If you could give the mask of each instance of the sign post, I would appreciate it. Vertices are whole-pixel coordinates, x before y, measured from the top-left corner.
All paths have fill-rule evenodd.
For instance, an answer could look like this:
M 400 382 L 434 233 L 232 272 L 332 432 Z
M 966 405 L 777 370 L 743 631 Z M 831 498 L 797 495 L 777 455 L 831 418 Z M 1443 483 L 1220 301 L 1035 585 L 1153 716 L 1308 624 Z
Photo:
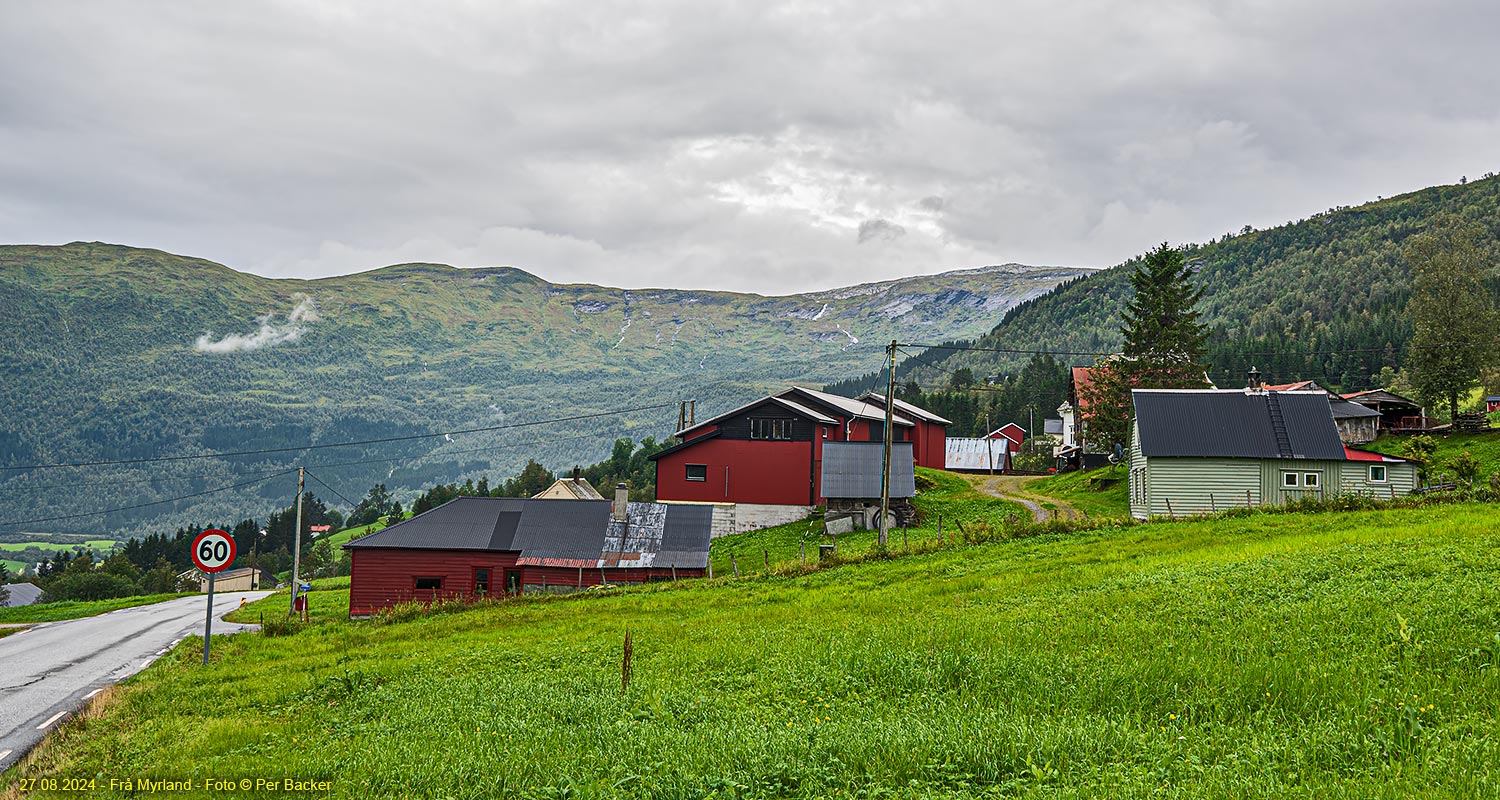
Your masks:
M 208 529 L 199 534 L 193 541 L 191 547 L 191 556 L 195 566 L 208 575 L 207 609 L 206 613 L 203 656 L 203 665 L 208 665 L 209 661 L 213 607 L 215 573 L 225 570 L 236 558 L 236 545 L 234 539 L 225 531 L 217 529 Z

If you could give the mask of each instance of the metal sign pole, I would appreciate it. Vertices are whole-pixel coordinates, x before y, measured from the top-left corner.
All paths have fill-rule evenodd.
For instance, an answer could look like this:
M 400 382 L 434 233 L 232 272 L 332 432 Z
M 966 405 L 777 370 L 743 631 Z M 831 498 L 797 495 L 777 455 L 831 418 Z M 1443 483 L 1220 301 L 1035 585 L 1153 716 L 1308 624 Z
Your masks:
M 208 578 L 207 610 L 206 614 L 203 655 L 203 664 L 207 666 L 209 661 L 211 634 L 211 626 L 213 615 L 214 586 L 216 573 L 209 573 Z

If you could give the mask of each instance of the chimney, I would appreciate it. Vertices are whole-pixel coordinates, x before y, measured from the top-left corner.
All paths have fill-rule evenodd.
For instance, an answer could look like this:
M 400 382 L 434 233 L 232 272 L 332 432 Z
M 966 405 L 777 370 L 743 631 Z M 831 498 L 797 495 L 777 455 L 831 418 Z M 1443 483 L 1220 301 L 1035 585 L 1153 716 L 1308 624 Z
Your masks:
M 1247 389 L 1253 391 L 1257 391 L 1261 389 L 1261 375 L 1256 367 L 1252 366 L 1247 375 Z
M 613 520 L 623 522 L 627 521 L 628 517 L 628 488 L 626 483 L 621 482 L 617 484 L 615 491 L 615 497 L 613 502 L 611 515 Z
M 572 482 L 576 484 L 580 482 L 580 470 L 579 466 L 575 465 L 572 475 Z

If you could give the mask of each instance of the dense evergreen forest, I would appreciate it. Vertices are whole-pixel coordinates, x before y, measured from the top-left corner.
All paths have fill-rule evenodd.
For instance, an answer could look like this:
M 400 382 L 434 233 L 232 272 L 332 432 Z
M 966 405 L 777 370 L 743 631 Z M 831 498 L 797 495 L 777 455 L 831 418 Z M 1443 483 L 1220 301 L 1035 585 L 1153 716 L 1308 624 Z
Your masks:
M 1355 207 L 1340 207 L 1267 230 L 1246 229 L 1203 244 L 1189 243 L 1181 246 L 1205 293 L 1200 306 L 1210 330 L 1207 356 L 1212 380 L 1219 386 L 1242 386 L 1251 367 L 1256 367 L 1268 384 L 1311 379 L 1341 392 L 1377 388 L 1404 368 L 1413 326 L 1405 313 L 1412 286 L 1411 268 L 1401 256 L 1405 241 L 1445 213 L 1475 222 L 1485 232 L 1483 246 L 1488 264 L 1500 263 L 1500 180 L 1489 174 L 1480 180 L 1432 188 Z M 950 386 L 954 374 L 969 374 L 1002 381 L 1025 365 L 1032 351 L 1046 351 L 1067 365 L 1091 365 L 1097 356 L 1120 348 L 1120 312 L 1128 296 L 1128 277 L 1138 258 L 1073 281 L 1053 292 L 1017 305 L 985 336 L 952 349 L 911 353 L 897 368 L 898 382 L 932 390 Z M 832 384 L 830 390 L 884 386 L 883 372 Z M 1500 299 L 1500 276 L 1492 273 L 1485 278 L 1489 293 Z

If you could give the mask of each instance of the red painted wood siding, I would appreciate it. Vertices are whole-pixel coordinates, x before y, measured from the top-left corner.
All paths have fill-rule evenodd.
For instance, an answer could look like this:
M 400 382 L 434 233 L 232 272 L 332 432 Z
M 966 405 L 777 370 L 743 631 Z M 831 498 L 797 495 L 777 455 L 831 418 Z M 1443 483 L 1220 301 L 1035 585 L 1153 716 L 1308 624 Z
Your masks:
M 490 596 L 503 596 L 508 572 L 518 573 L 523 592 L 539 590 L 541 586 L 591 587 L 602 583 L 623 584 L 672 580 L 673 572 L 670 566 L 646 568 L 608 568 L 603 571 L 591 567 L 582 569 L 582 584 L 578 568 L 560 567 L 517 566 L 518 553 L 509 551 L 433 550 L 360 548 L 351 550 L 350 615 L 364 616 L 398 603 L 414 601 L 429 603 L 435 600 L 451 598 L 474 598 L 473 576 L 475 568 L 489 568 Z M 419 577 L 442 577 L 443 585 L 440 591 L 415 590 L 415 580 Z M 678 580 L 705 576 L 705 569 L 677 568 L 676 576 Z
M 501 551 L 439 550 L 354 548 L 351 554 L 350 614 L 365 615 L 397 603 L 413 601 L 428 602 L 449 597 L 468 597 L 473 595 L 473 572 L 476 567 L 490 568 L 490 594 L 504 592 L 506 570 L 515 570 L 518 553 Z M 444 580 L 440 591 L 415 590 L 416 577 L 439 577 Z
M 822 442 L 820 435 L 811 442 L 711 439 L 667 455 L 657 460 L 657 499 L 664 500 L 792 505 L 808 505 L 817 502 L 818 494 L 816 460 L 820 457 Z M 687 464 L 706 464 L 706 481 L 686 480 Z
M 668 581 L 672 579 L 671 567 L 635 568 L 606 568 L 601 575 L 601 569 L 589 567 L 582 568 L 524 566 L 523 571 L 523 580 L 526 592 L 540 590 L 543 586 L 552 587 L 560 586 L 576 588 L 580 586 L 585 588 L 602 584 L 629 584 L 656 581 Z M 679 580 L 705 576 L 706 569 L 677 568 L 676 575 Z

